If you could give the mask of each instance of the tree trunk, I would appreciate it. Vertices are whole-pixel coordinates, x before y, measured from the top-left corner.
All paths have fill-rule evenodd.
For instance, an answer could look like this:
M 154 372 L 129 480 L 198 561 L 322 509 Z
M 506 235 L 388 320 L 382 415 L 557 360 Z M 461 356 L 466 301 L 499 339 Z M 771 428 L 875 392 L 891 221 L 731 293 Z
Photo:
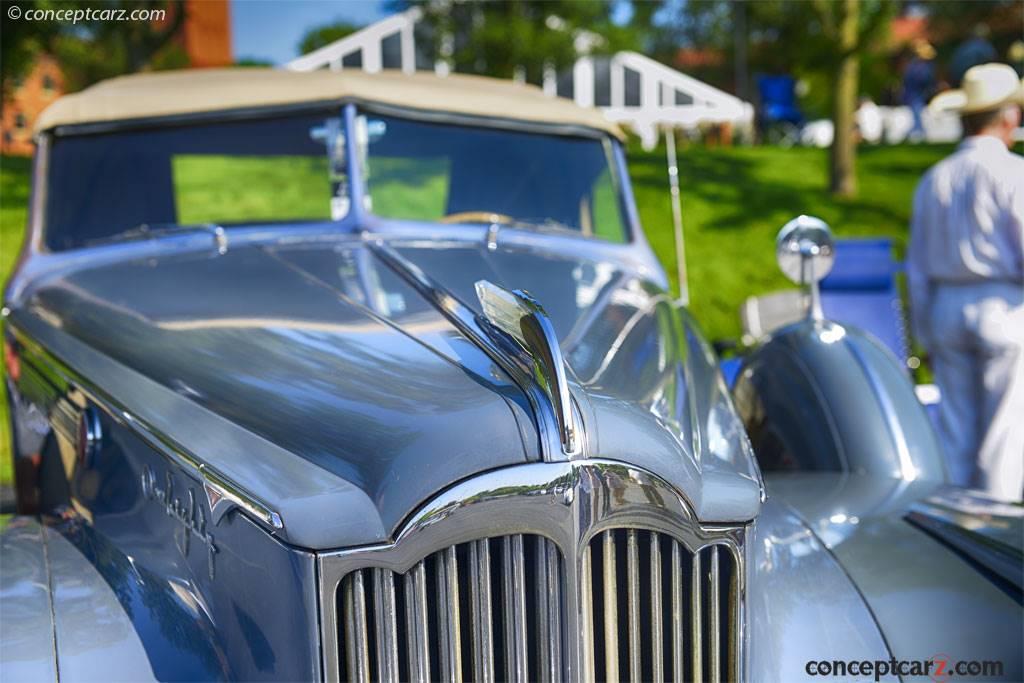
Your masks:
M 839 13 L 838 31 L 840 60 L 837 67 L 833 84 L 833 113 L 834 135 L 830 156 L 830 188 L 833 194 L 846 197 L 856 195 L 855 157 L 856 153 L 855 122 L 859 74 L 858 29 L 859 0 L 840 0 L 836 8 Z

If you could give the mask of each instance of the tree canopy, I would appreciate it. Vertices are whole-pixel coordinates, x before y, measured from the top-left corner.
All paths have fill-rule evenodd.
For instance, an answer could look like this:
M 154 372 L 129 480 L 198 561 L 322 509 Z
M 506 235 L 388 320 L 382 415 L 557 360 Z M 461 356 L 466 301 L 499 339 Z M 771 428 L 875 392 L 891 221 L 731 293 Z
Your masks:
M 45 52 L 54 56 L 60 64 L 68 90 L 77 90 L 103 79 L 148 68 L 153 69 L 179 68 L 187 65 L 187 55 L 173 40 L 183 24 L 186 14 L 186 4 L 167 0 L 111 0 L 100 7 L 87 0 L 62 1 L 54 0 L 37 0 L 18 3 L 25 13 L 30 9 L 73 11 L 79 9 L 125 10 L 126 14 L 134 10 L 166 10 L 166 18 L 161 21 L 114 21 L 99 19 L 84 19 L 73 22 L 51 21 L 3 21 L 1 38 L 4 88 L 6 92 L 10 82 L 23 77 L 37 53 Z
M 357 31 L 359 27 L 346 22 L 339 21 L 312 28 L 305 33 L 298 45 L 298 54 L 304 55 L 341 39 Z

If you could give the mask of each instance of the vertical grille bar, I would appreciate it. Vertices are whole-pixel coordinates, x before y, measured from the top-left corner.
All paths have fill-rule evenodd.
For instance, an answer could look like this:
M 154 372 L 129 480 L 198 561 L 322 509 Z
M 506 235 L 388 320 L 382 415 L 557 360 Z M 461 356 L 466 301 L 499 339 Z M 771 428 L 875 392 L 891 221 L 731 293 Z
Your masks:
M 527 633 L 525 598 L 525 557 L 522 534 L 504 538 L 504 546 L 505 608 L 506 658 L 507 679 L 526 682 L 529 676 L 527 657 Z
M 449 654 L 450 650 L 448 642 L 451 638 L 447 611 L 445 607 L 448 602 L 447 593 L 446 566 L 441 555 L 435 555 L 435 600 L 437 625 L 436 629 L 438 644 L 438 674 L 443 682 L 451 679 L 451 663 Z
M 474 638 L 473 650 L 474 666 L 474 680 L 485 683 L 494 682 L 493 640 L 492 633 L 492 608 L 490 558 L 490 545 L 487 539 L 470 543 L 470 552 L 472 599 L 472 618 Z
M 551 540 L 544 539 L 543 543 L 546 549 L 547 572 L 546 570 L 547 593 L 549 605 L 548 616 L 549 625 L 548 629 L 549 639 L 543 643 L 549 647 L 549 677 L 551 681 L 558 682 L 562 676 L 562 640 L 561 615 L 563 610 L 561 596 L 561 587 L 559 578 L 561 574 L 561 565 L 558 548 Z
M 545 683 L 552 680 L 550 668 L 550 651 L 548 645 L 551 641 L 550 614 L 554 609 L 549 601 L 547 593 L 547 565 L 546 539 L 539 536 L 535 538 L 536 544 L 536 551 L 534 556 L 535 578 L 536 629 L 535 634 L 538 663 L 538 679 Z
M 662 576 L 661 540 L 659 534 L 651 533 L 649 536 L 650 542 L 651 630 L 652 668 L 652 678 L 655 683 L 661 683 L 664 679 L 663 643 Z
M 429 628 L 429 617 L 427 604 L 426 573 L 425 563 L 421 561 L 404 577 L 405 593 L 407 646 L 409 667 L 408 676 L 409 680 L 424 683 L 430 679 L 430 647 L 428 638 Z
M 709 550 L 710 554 L 709 589 L 709 627 L 708 631 L 709 645 L 709 665 L 710 671 L 709 679 L 710 683 L 720 683 L 721 668 L 720 649 L 720 598 L 719 575 L 719 551 L 717 546 L 712 546 Z
M 616 545 L 613 531 L 606 531 L 603 535 L 603 559 L 604 634 L 605 678 L 609 680 L 617 680 L 619 673 L 618 646 L 618 624 L 616 562 Z
M 673 680 L 677 683 L 683 683 L 685 679 L 684 636 L 683 591 L 683 559 L 681 546 L 677 540 L 671 539 L 671 590 L 672 646 Z
M 588 683 L 596 678 L 595 673 L 595 662 L 594 643 L 595 639 L 594 622 L 594 602 L 592 580 L 592 557 L 591 548 L 589 544 L 583 550 L 580 567 L 581 574 L 580 583 L 581 592 L 582 632 L 583 641 L 580 647 L 581 668 L 582 680 Z
M 459 608 L 459 586 L 457 556 L 456 547 L 452 546 L 445 551 L 443 560 L 445 567 L 444 577 L 446 584 L 444 593 L 448 604 L 443 604 L 442 608 L 447 614 L 447 624 L 449 632 L 446 642 L 448 650 L 446 658 L 448 663 L 449 671 L 448 680 L 455 681 L 462 681 L 461 642 L 461 628 Z
M 691 654 L 692 666 L 691 679 L 696 683 L 700 683 L 704 680 L 703 675 L 702 630 L 701 607 L 702 596 L 701 583 L 701 558 L 699 552 L 693 554 L 690 586 L 691 590 Z
M 386 681 L 398 680 L 401 676 L 399 672 L 397 642 L 398 637 L 395 593 L 392 571 L 378 568 L 372 572 L 376 632 L 375 637 L 379 679 Z
M 742 616 L 742 609 L 740 591 L 740 566 L 731 556 L 729 549 L 722 548 L 730 562 L 730 568 L 728 602 L 729 624 L 727 630 L 728 634 L 727 680 L 731 682 L 740 680 L 740 647 Z
M 628 617 L 629 670 L 631 683 L 640 683 L 641 679 L 640 621 L 640 588 L 639 565 L 639 550 L 637 534 L 636 530 L 630 528 L 627 532 L 627 567 L 628 597 L 627 601 Z
M 346 626 L 349 636 L 346 640 L 346 659 L 348 667 L 348 680 L 363 682 L 369 681 L 369 654 L 367 645 L 365 592 L 363 582 L 363 571 L 357 571 L 344 580 L 343 599 L 346 611 Z
M 347 665 L 348 681 L 370 681 L 370 654 L 367 650 L 367 619 L 366 596 L 362 591 L 361 572 L 355 571 L 345 579 L 342 589 L 342 600 L 345 607 L 345 663 Z M 357 590 L 355 584 L 360 584 Z

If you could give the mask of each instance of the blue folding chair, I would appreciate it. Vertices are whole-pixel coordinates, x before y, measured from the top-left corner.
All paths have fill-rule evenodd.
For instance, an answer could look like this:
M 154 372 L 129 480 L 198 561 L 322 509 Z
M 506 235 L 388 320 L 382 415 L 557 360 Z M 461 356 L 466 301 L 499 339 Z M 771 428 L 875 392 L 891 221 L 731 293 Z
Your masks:
M 805 120 L 797 101 L 796 88 L 796 80 L 790 75 L 768 75 L 760 74 L 756 78 L 760 101 L 758 118 L 760 131 L 764 139 L 770 142 L 790 146 L 798 141 L 800 130 Z
M 902 265 L 892 259 L 892 241 L 886 238 L 876 239 L 849 239 L 836 241 L 836 258 L 831 272 L 820 284 L 822 307 L 826 318 L 857 327 L 872 334 L 893 352 L 905 367 L 909 356 L 909 346 L 902 303 L 896 281 L 896 274 L 902 270 Z

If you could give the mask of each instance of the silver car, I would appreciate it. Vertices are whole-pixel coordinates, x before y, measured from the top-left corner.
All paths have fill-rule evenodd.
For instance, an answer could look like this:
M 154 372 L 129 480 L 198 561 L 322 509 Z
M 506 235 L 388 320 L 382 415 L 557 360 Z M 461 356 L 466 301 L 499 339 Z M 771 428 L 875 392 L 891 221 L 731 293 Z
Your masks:
M 247 70 L 154 73 L 113 79 L 59 101 L 39 119 L 29 234 L 17 269 L 6 288 L 4 337 L 21 515 L 1 522 L 0 673 L 4 680 L 670 680 L 674 681 L 917 680 L 1022 679 L 1021 509 L 947 486 L 934 435 L 901 367 L 867 335 L 813 315 L 778 333 L 746 360 L 732 396 L 696 323 L 677 300 L 641 229 L 626 170 L 623 133 L 596 113 L 528 87 L 473 77 Z M 785 257 L 805 270 L 827 255 L 827 235 L 803 223 L 784 237 Z

